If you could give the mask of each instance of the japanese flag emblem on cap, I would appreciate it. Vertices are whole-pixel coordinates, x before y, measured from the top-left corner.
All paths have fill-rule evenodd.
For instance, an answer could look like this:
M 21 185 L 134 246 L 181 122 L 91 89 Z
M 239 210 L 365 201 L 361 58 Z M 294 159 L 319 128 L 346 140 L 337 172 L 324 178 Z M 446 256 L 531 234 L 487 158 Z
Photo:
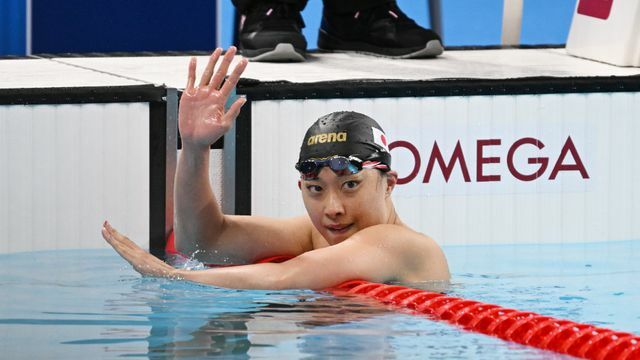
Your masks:
M 389 150 L 386 135 L 380 130 L 374 127 L 372 127 L 373 141 L 384 149 L 385 152 L 389 152 Z

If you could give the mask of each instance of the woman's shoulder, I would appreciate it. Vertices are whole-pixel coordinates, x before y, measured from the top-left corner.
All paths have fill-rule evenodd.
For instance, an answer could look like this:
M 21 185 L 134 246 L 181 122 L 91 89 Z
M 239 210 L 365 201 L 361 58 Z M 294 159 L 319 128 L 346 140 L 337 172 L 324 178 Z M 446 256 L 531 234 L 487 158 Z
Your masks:
M 388 236 L 408 239 L 423 240 L 431 242 L 434 241 L 431 237 L 423 233 L 417 231 L 413 229 L 407 225 L 402 223 L 396 224 L 381 224 L 370 226 L 360 231 L 359 233 L 368 234 L 366 235 L 376 234 L 387 237 Z
M 434 246 L 438 246 L 436 242 L 432 238 L 425 234 L 417 231 L 403 224 L 378 224 L 363 229 L 353 235 L 350 239 L 357 241 L 363 241 L 382 244 L 380 245 L 396 248 L 400 250 L 406 250 L 410 252 L 416 249 L 426 249 Z

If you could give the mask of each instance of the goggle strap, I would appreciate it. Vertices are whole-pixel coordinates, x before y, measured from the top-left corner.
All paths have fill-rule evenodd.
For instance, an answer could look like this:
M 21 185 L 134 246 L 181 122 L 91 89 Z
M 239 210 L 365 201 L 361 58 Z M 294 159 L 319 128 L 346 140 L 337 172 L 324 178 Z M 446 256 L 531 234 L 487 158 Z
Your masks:
M 353 155 L 346 157 L 337 155 L 332 157 L 321 159 L 311 160 L 306 160 L 301 163 L 296 164 L 296 168 L 301 172 L 302 177 L 317 177 L 318 174 L 322 167 L 327 166 L 334 172 L 339 172 L 347 170 L 354 174 L 365 168 L 372 169 L 379 169 L 383 171 L 388 171 L 389 169 L 388 165 L 384 164 L 379 161 L 373 160 L 368 160 L 364 161 Z M 302 171 L 307 167 L 308 171 Z
M 366 161 L 362 164 L 362 168 L 365 169 L 374 169 L 385 170 L 389 170 L 389 167 L 385 164 L 382 163 L 378 161 Z

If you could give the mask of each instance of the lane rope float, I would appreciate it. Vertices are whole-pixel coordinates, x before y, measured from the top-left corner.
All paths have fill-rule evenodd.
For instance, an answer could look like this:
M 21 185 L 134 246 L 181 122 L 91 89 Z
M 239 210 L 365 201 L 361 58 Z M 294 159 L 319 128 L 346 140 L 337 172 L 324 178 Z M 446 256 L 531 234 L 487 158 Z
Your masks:
M 350 281 L 326 290 L 336 296 L 361 295 L 398 308 L 409 309 L 415 314 L 427 315 L 430 319 L 444 321 L 459 326 L 468 331 L 477 332 L 525 345 L 582 358 L 604 360 L 616 359 L 623 360 L 640 360 L 640 337 L 633 334 L 546 316 L 531 312 L 505 308 L 497 305 L 416 289 L 395 285 L 388 285 L 358 280 Z

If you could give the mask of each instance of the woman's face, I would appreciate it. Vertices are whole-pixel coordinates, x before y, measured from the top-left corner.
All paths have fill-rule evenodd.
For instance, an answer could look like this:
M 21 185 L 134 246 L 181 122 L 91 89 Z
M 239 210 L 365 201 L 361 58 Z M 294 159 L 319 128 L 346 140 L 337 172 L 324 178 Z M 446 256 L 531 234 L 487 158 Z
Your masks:
M 377 170 L 365 169 L 356 174 L 339 176 L 327 167 L 323 167 L 316 179 L 301 180 L 299 185 L 301 190 L 305 207 L 313 224 L 329 244 L 333 245 L 341 242 L 361 230 L 370 226 L 386 223 L 389 217 L 389 211 L 386 201 L 395 183 L 392 176 L 385 176 Z

